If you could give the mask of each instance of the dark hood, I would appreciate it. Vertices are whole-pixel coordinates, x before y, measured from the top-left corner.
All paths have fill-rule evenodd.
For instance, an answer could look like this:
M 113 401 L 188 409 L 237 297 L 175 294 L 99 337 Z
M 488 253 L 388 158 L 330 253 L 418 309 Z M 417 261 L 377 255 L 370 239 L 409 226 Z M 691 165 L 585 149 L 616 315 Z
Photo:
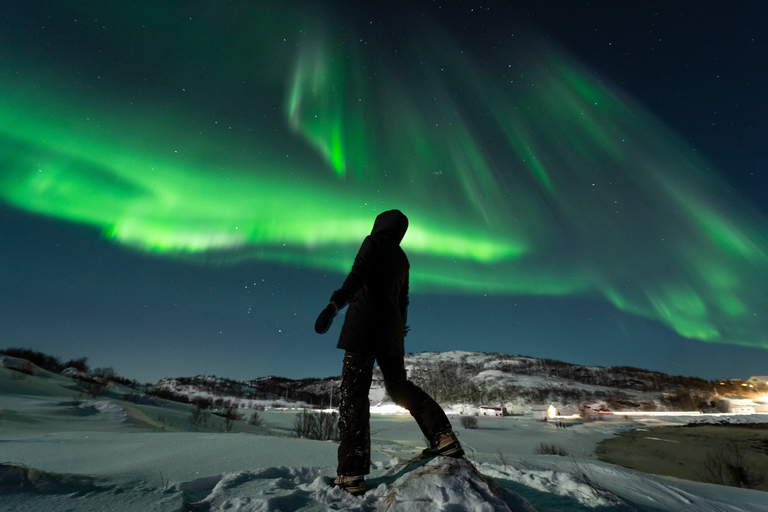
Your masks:
M 391 210 L 381 213 L 376 217 L 372 231 L 371 236 L 391 239 L 399 244 L 404 236 L 408 227 L 408 220 L 406 216 L 398 210 Z

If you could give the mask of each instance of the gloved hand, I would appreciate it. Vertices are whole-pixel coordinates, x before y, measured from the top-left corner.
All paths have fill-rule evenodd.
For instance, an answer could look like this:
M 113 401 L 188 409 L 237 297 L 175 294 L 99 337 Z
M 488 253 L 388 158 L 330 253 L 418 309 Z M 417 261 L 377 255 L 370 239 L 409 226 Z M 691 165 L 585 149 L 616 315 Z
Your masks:
M 408 325 L 407 324 L 404 328 L 404 336 L 405 338 L 408 334 L 410 330 L 410 326 Z
M 331 302 L 319 315 L 316 321 L 315 326 L 315 331 L 319 334 L 323 334 L 327 332 L 331 326 L 335 317 L 338 313 L 339 309 L 335 304 Z

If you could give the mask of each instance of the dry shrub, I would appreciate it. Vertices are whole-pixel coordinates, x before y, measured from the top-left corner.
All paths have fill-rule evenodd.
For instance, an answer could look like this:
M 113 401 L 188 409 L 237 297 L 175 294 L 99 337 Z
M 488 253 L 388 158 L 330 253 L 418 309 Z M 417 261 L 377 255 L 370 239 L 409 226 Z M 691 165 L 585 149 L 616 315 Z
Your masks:
M 535 453 L 540 454 L 549 455 L 568 456 L 568 453 L 562 447 L 552 444 L 542 442 L 535 450 Z
M 334 412 L 329 412 L 311 411 L 305 410 L 297 415 L 294 424 L 294 432 L 297 437 L 316 440 L 330 440 L 337 441 L 339 438 L 338 425 L 338 414 Z

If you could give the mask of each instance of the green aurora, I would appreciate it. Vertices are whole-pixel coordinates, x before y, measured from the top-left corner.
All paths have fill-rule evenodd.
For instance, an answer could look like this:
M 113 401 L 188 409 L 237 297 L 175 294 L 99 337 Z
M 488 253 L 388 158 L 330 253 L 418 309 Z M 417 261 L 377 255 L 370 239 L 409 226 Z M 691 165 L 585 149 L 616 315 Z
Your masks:
M 275 4 L 256 13 L 197 12 L 188 20 L 161 13 L 149 24 L 139 22 L 139 10 L 124 5 L 102 14 L 103 24 L 69 21 L 96 48 L 109 48 L 62 63 L 44 54 L 29 60 L 2 54 L 9 70 L 0 80 L 0 197 L 17 208 L 95 227 L 117 243 L 161 256 L 213 261 L 263 260 L 344 272 L 377 213 L 390 207 L 403 210 L 412 222 L 403 244 L 411 258 L 413 292 L 461 291 L 471 294 L 601 295 L 623 311 L 658 320 L 687 338 L 768 348 L 768 222 L 741 199 L 720 193 L 727 185 L 698 153 L 630 98 L 577 65 L 561 51 L 530 37 L 495 66 L 479 66 L 441 31 L 405 33 L 395 48 L 358 37 L 353 24 L 316 11 L 293 16 Z

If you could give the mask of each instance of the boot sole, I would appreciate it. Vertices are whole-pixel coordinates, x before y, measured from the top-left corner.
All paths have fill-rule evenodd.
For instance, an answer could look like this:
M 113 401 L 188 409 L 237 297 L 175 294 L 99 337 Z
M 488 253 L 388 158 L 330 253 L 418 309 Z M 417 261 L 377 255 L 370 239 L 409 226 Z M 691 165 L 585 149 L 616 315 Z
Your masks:
M 366 493 L 367 492 L 367 488 L 366 486 L 358 487 L 349 487 L 339 486 L 350 494 L 354 496 L 360 496 Z
M 445 456 L 454 458 L 458 458 L 463 457 L 465 453 L 463 449 L 459 443 L 451 443 L 442 449 L 434 451 L 426 450 L 422 451 L 422 459 L 430 458 L 437 456 Z
M 356 496 L 364 495 L 367 491 L 367 484 L 363 481 L 360 483 L 355 482 L 350 485 L 340 484 L 333 481 L 329 484 L 333 487 L 338 487 L 344 490 L 350 494 Z

